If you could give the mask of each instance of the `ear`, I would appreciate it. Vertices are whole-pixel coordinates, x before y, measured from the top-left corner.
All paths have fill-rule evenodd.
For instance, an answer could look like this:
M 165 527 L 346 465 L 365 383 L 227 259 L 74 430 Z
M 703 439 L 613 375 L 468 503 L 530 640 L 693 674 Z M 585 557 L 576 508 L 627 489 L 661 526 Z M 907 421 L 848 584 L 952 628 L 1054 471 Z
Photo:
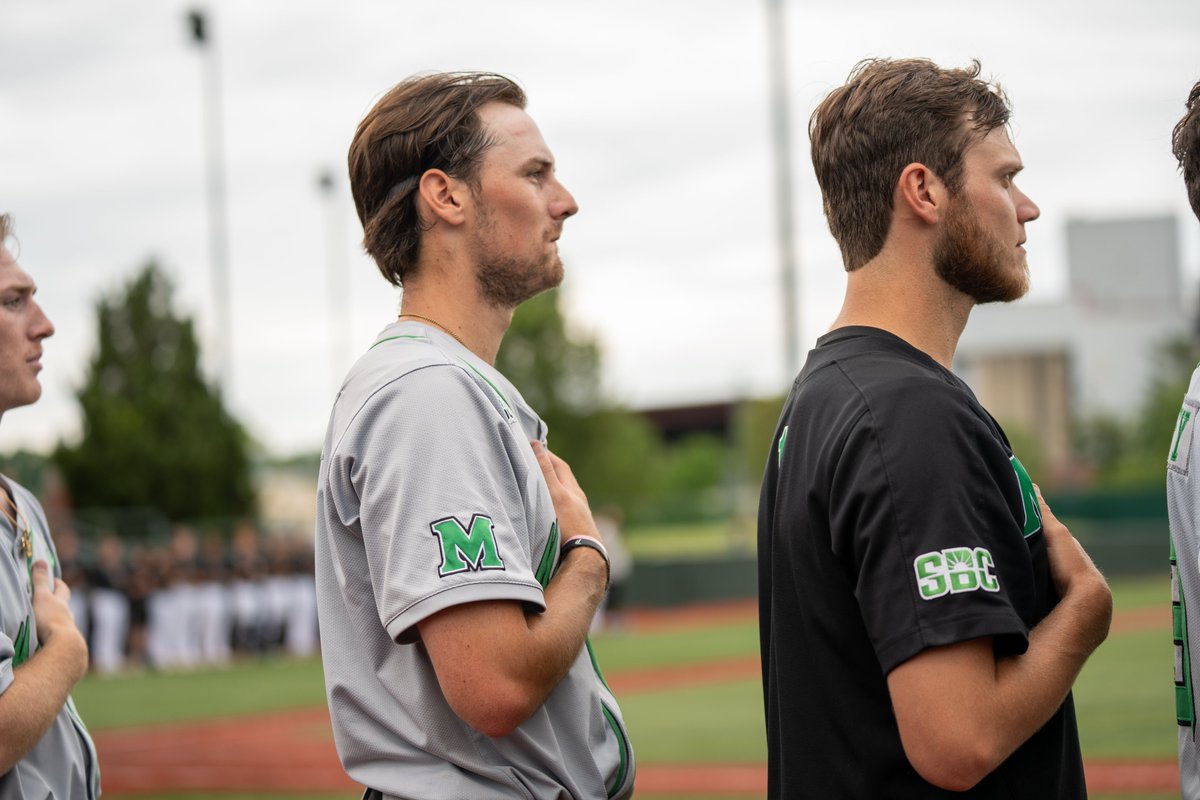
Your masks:
M 455 226 L 465 221 L 464 208 L 464 201 L 469 189 L 464 182 L 451 177 L 439 169 L 429 169 L 420 177 L 417 189 L 418 195 L 426 210 L 434 219 Z
M 948 195 L 947 187 L 937 174 L 923 164 L 914 162 L 906 166 L 902 172 L 897 184 L 896 195 L 896 211 L 909 213 L 928 224 L 936 224 L 943 212 Z

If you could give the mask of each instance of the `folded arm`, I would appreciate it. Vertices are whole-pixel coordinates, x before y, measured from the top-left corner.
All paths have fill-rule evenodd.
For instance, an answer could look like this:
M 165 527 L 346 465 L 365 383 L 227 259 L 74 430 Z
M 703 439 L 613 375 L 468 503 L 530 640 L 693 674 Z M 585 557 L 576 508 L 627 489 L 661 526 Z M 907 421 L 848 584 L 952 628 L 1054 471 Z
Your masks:
M 935 786 L 958 791 L 969 789 L 990 773 L 1045 724 L 1064 701 L 1085 661 L 1107 636 L 1112 610 L 1111 594 L 1104 579 L 1077 542 L 1040 499 L 1044 531 L 1053 578 L 1062 598 L 1052 612 L 1030 632 L 1028 650 L 1020 656 L 995 657 L 991 637 L 928 649 L 893 669 L 888 676 L 888 684 L 906 756 L 920 775 Z
M 450 607 L 418 623 L 421 639 L 428 651 L 445 698 L 458 715 L 473 728 L 489 736 L 506 736 L 539 708 L 565 675 L 582 649 L 595 612 L 604 595 L 608 569 L 603 555 L 589 548 L 576 548 L 568 553 L 544 592 L 545 612 L 531 614 L 515 601 L 483 601 Z M 551 494 L 564 541 L 583 535 L 599 538 L 585 497 L 566 463 L 535 443 L 538 459 Z
M 71 689 L 86 672 L 88 660 L 86 643 L 76 627 L 68 604 L 70 590 L 62 580 L 56 580 L 53 593 L 49 587 L 50 579 L 46 563 L 39 561 L 33 565 L 34 617 L 41 642 L 40 649 L 25 663 L 14 670 L 13 681 L 0 696 L 0 775 L 6 773 L 32 749 L 47 731 L 66 701 Z

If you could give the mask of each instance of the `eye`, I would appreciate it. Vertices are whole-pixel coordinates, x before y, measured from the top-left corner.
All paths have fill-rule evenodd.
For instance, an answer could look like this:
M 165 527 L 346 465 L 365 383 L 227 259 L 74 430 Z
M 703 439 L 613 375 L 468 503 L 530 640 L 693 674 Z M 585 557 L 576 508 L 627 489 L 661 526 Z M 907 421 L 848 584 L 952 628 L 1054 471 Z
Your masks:
M 25 297 L 22 295 L 18 295 L 3 300 L 3 306 L 12 310 L 19 310 L 25 304 Z

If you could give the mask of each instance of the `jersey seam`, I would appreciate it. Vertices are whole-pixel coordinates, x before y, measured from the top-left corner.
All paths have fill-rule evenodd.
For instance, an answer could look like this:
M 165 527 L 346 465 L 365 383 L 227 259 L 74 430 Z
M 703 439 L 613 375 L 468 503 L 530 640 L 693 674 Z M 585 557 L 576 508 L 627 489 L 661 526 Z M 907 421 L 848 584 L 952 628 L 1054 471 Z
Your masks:
M 900 540 L 901 552 L 909 552 L 902 542 L 907 538 L 904 531 L 907 523 L 902 517 L 900 506 L 896 503 L 894 483 L 890 471 L 890 466 L 885 458 L 882 443 L 882 432 L 870 402 L 863 390 L 846 371 L 839 361 L 837 368 L 863 401 L 864 410 L 847 434 L 847 441 L 855 427 L 868 417 L 873 433 L 874 446 L 877 451 L 882 473 L 887 487 L 887 501 L 892 513 L 892 517 L 896 520 L 895 535 Z M 905 581 L 909 586 L 910 590 L 907 594 L 913 619 L 916 623 L 915 630 L 922 644 L 927 646 L 926 639 L 926 632 L 917 607 L 910 573 L 906 572 Z
M 330 460 L 340 452 L 343 443 L 352 430 L 367 407 L 376 399 L 379 394 L 406 377 L 426 370 L 440 367 L 458 370 L 469 377 L 471 385 L 478 388 L 478 383 L 471 377 L 471 373 L 461 364 L 446 361 L 437 363 L 418 366 L 408 370 L 402 374 L 392 377 L 377 387 L 366 396 L 352 415 L 341 435 L 331 449 L 329 456 Z M 496 408 L 498 416 L 503 419 L 503 414 Z M 495 410 L 495 404 L 489 403 Z
M 420 604 L 441 594 L 459 589 L 482 585 L 506 585 L 517 586 L 534 589 L 541 593 L 543 588 L 535 582 L 531 583 L 526 581 L 513 579 L 499 579 L 494 578 L 475 580 L 441 588 L 415 599 L 389 619 L 384 628 L 390 627 L 394 622 Z M 499 600 L 508 598 L 495 598 Z

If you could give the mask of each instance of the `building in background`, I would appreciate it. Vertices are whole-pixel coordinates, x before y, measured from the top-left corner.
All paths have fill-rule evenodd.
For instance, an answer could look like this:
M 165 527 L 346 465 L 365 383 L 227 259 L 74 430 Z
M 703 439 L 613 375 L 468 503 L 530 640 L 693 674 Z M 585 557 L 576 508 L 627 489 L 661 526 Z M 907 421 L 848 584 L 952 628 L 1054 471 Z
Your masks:
M 1068 290 L 1066 299 L 1051 303 L 1024 302 L 1013 305 L 987 305 L 975 309 L 958 347 L 954 370 L 972 386 L 981 401 L 1018 443 L 1032 443 L 1048 480 L 1071 484 L 1083 480 L 1072 457 L 1071 434 L 1074 424 L 1097 415 L 1128 418 L 1137 412 L 1154 377 L 1155 351 L 1167 341 L 1193 335 L 1193 304 L 1185 299 L 1181 277 L 1177 222 L 1174 216 L 1104 220 L 1072 220 L 1067 224 Z

